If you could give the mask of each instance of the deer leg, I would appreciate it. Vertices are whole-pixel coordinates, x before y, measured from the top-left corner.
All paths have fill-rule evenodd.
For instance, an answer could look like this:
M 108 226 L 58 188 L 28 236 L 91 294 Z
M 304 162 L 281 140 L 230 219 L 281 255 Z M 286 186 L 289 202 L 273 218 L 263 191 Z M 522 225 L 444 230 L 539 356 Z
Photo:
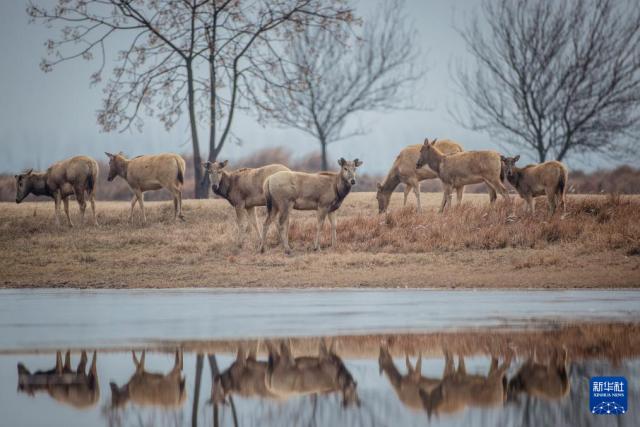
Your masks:
M 64 209 L 67 220 L 69 227 L 73 227 L 73 224 L 70 218 L 69 211 L 69 202 L 68 197 L 65 197 L 61 200 L 63 201 Z
M 146 224 L 146 216 L 144 206 L 144 196 L 142 192 L 143 191 L 137 190 L 136 194 L 137 194 L 138 203 L 141 209 L 142 215 L 142 220 L 143 224 Z
M 131 205 L 129 218 L 129 222 L 132 223 L 133 223 L 133 214 L 135 205 L 137 201 L 137 194 L 134 194 L 131 201 Z
M 456 188 L 457 203 L 458 207 L 462 202 L 464 191 L 464 186 L 460 186 Z
M 74 191 L 76 198 L 78 204 L 80 208 L 81 224 L 85 225 L 85 214 L 86 206 L 85 193 L 83 188 L 81 187 L 74 187 Z
M 65 354 L 65 360 L 63 370 L 66 374 L 67 373 L 71 372 L 71 357 L 70 350 L 66 350 L 68 351 Z
M 549 206 L 548 207 L 550 216 L 553 216 L 555 212 L 556 208 L 556 200 L 555 195 L 553 192 L 547 191 L 547 197 Z
M 454 373 L 454 363 L 453 356 L 447 351 L 445 351 L 445 365 L 443 374 L 443 378 L 451 375 Z
M 331 247 L 335 247 L 337 243 L 337 239 L 336 220 L 336 211 L 332 211 L 334 212 L 329 213 L 329 219 L 331 227 Z
M 261 232 L 260 227 L 257 220 L 257 214 L 255 206 L 250 208 L 247 208 L 246 211 L 251 226 L 258 236 L 259 238 L 261 234 Z
M 497 199 L 497 194 L 495 190 L 495 189 L 490 186 L 488 186 L 488 190 L 489 194 L 490 204 L 493 204 Z
M 82 349 L 80 361 L 76 370 L 77 375 L 78 374 L 85 374 L 86 366 L 88 360 L 86 351 Z
M 56 364 L 55 371 L 58 375 L 63 373 L 63 368 L 61 351 L 57 351 L 56 354 Z
M 54 194 L 55 210 L 55 221 L 57 226 L 60 226 L 59 212 L 60 210 L 61 196 L 59 192 L 59 191 Z
M 320 208 L 317 212 L 317 217 L 316 234 L 314 242 L 314 250 L 317 250 L 316 251 L 320 249 L 320 237 L 325 220 L 327 214 L 326 210 Z
M 443 189 L 443 196 L 440 209 L 439 212 L 441 214 L 443 213 L 447 202 L 448 197 L 447 193 L 448 191 L 448 187 L 446 184 Z
M 273 204 L 271 210 L 268 210 L 266 218 L 263 226 L 262 231 L 260 246 L 260 253 L 264 253 L 267 235 L 270 226 L 277 214 L 278 209 L 276 204 Z
M 91 204 L 92 214 L 92 221 L 94 226 L 98 225 L 96 216 L 95 207 L 95 189 L 88 194 L 90 203 Z
M 466 368 L 464 358 L 463 356 L 459 355 L 458 358 L 459 356 L 458 368 L 457 373 L 461 375 L 466 375 Z
M 407 201 L 408 197 L 409 194 L 411 190 L 411 186 L 409 184 L 405 184 L 404 191 L 404 198 L 403 207 L 406 206 Z
M 245 212 L 244 206 L 239 206 L 235 207 L 236 215 L 237 235 L 236 242 L 238 246 L 242 246 L 244 233 L 243 228 Z
M 420 189 L 420 183 L 416 181 L 415 183 L 412 183 L 413 190 L 416 198 L 417 208 L 416 207 L 417 213 L 420 213 L 421 211 Z
M 286 203 L 282 208 L 279 217 L 278 223 L 280 236 L 284 250 L 285 254 L 288 255 L 291 253 L 291 248 L 289 244 L 288 236 L 289 228 L 289 218 L 291 207 L 291 203 Z
M 535 211 L 535 198 L 530 195 L 528 196 L 527 196 L 525 200 L 526 202 L 526 209 L 529 214 L 530 212 L 530 215 L 534 215 Z

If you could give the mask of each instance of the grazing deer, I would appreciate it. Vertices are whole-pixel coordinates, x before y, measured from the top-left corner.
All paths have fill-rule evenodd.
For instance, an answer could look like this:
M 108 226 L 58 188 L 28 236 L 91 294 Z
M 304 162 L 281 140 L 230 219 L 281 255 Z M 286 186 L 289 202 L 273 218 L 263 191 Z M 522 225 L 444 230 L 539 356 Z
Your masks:
M 56 401 L 81 409 L 93 406 L 99 401 L 100 393 L 97 374 L 96 357 L 96 352 L 94 351 L 90 368 L 87 375 L 86 371 L 87 357 L 86 351 L 82 351 L 80 361 L 75 372 L 71 369 L 70 351 L 66 351 L 64 366 L 61 353 L 59 350 L 56 354 L 56 367 L 50 370 L 31 373 L 22 363 L 18 363 L 18 391 L 33 396 L 38 392 L 45 391 Z
M 562 205 L 563 213 L 566 213 L 566 209 L 565 196 L 567 188 L 568 178 L 568 170 L 565 165 L 557 161 L 550 161 L 539 164 L 532 165 L 528 165 L 522 168 L 516 167 L 516 162 L 520 159 L 519 155 L 512 157 L 508 157 L 500 156 L 502 161 L 507 180 L 516 189 L 518 193 L 526 202 L 528 211 L 533 215 L 535 208 L 535 197 L 547 194 L 550 215 L 554 215 L 557 205 Z
M 423 410 L 422 399 L 420 395 L 420 389 L 430 393 L 440 382 L 440 379 L 427 378 L 421 375 L 421 366 L 422 360 L 421 353 L 418 357 L 414 368 L 406 355 L 406 360 L 407 374 L 403 376 L 396 367 L 389 351 L 386 347 L 381 346 L 379 356 L 379 368 L 381 373 L 384 372 L 388 378 L 398 397 L 403 404 L 408 407 L 415 410 Z
M 292 208 L 298 210 L 316 210 L 317 222 L 314 250 L 320 249 L 320 234 L 326 217 L 329 216 L 331 227 L 331 245 L 335 246 L 337 240 L 335 211 L 338 209 L 356 181 L 356 169 L 364 163 L 358 159 L 351 161 L 340 158 L 338 162 L 340 168 L 340 172 L 323 172 L 312 174 L 300 172 L 287 171 L 277 172 L 266 179 L 264 187 L 268 214 L 262 232 L 260 251 L 264 252 L 267 233 L 271 222 L 278 216 L 278 229 L 281 241 L 286 255 L 291 253 L 288 237 L 290 212 Z
M 236 394 L 245 397 L 256 397 L 270 399 L 277 399 L 280 397 L 269 391 L 266 384 L 269 365 L 267 361 L 256 361 L 256 351 L 251 351 L 247 357 L 243 348 L 239 347 L 235 361 L 221 374 L 214 376 L 212 391 L 212 402 L 215 404 L 221 404 L 226 402 L 227 397 L 231 394 Z
M 458 370 L 454 370 L 454 363 L 452 355 L 445 353 L 445 368 L 442 381 L 432 391 L 420 390 L 423 405 L 429 417 L 433 414 L 454 413 L 460 411 L 469 406 L 476 407 L 486 407 L 503 405 L 506 399 L 507 391 L 507 384 L 506 373 L 510 364 L 510 357 L 499 367 L 497 358 L 492 358 L 490 370 L 487 376 L 467 374 L 463 357 L 459 356 Z
M 173 369 L 168 374 L 154 373 L 145 371 L 145 351 L 143 351 L 139 362 L 134 351 L 132 351 L 133 362 L 136 368 L 135 372 L 126 384 L 121 387 L 112 382 L 110 386 L 112 394 L 112 407 L 119 407 L 123 406 L 130 401 L 135 404 L 140 405 L 156 405 L 164 407 L 177 407 L 182 405 L 186 398 L 185 379 L 182 375 L 183 360 L 181 351 L 176 351 Z
M 93 159 L 86 156 L 76 156 L 53 164 L 44 172 L 34 172 L 30 169 L 24 173 L 15 176 L 17 189 L 16 198 L 16 203 L 20 203 L 29 193 L 39 196 L 48 196 L 53 198 L 55 203 L 55 216 L 56 224 L 60 225 L 59 213 L 61 200 L 63 203 L 68 225 L 73 226 L 69 213 L 69 196 L 74 195 L 80 207 L 81 219 L 83 223 L 86 206 L 85 193 L 91 204 L 93 225 L 97 225 L 95 209 L 95 195 L 98 176 L 98 163 Z
M 269 367 L 266 380 L 267 389 L 273 394 L 285 399 L 293 396 L 341 392 L 343 406 L 354 404 L 359 406 L 360 402 L 357 393 L 357 384 L 341 359 L 335 353 L 333 347 L 327 349 L 325 342 L 321 341 L 318 357 L 309 356 L 293 358 L 289 345 L 282 343 L 279 353 L 273 346 L 269 344 Z
M 385 178 L 381 183 L 377 183 L 377 190 L 376 197 L 379 209 L 379 213 L 383 213 L 387 211 L 392 193 L 400 183 L 404 183 L 404 201 L 403 206 L 406 206 L 408 195 L 413 190 L 417 203 L 417 211 L 419 214 L 421 210 L 420 189 L 420 182 L 429 179 L 439 178 L 437 174 L 427 166 L 416 168 L 416 164 L 420 155 L 421 144 L 415 144 L 405 148 L 399 153 Z M 436 147 L 446 155 L 463 152 L 463 148 L 456 142 L 449 140 L 440 140 L 436 142 Z M 464 190 L 464 186 L 456 187 L 457 199 L 458 203 L 461 203 Z M 490 200 L 495 200 L 497 194 L 489 188 Z
M 539 397 L 548 400 L 556 400 L 561 399 L 569 394 L 570 388 L 567 361 L 567 352 L 565 348 L 561 353 L 556 350 L 547 364 L 540 363 L 537 359 L 535 352 L 532 358 L 529 358 L 521 367 L 516 375 L 509 381 L 508 388 L 508 396 L 510 400 L 514 399 L 519 393 L 525 393 L 534 397 Z
M 492 190 L 499 193 L 509 204 L 511 203 L 508 193 L 502 182 L 502 165 L 500 153 L 492 151 L 472 151 L 446 155 L 436 147 L 436 140 L 430 142 L 425 138 L 416 167 L 420 168 L 426 164 L 437 173 L 443 184 L 444 191 L 440 214 L 444 211 L 447 204 L 451 206 L 452 190 L 461 186 L 483 182 Z
M 182 190 L 184 182 L 185 162 L 181 156 L 173 153 L 167 153 L 155 155 L 142 155 L 128 160 L 122 153 L 114 154 L 104 152 L 109 158 L 109 168 L 108 181 L 112 181 L 118 176 L 124 179 L 134 194 L 131 203 L 129 221 L 133 222 L 133 212 L 136 202 L 139 203 L 142 215 L 143 223 L 147 223 L 144 207 L 144 198 L 143 193 L 147 191 L 165 189 L 172 194 L 174 205 L 174 220 L 178 218 L 184 220 L 182 212 Z
M 263 189 L 265 180 L 270 176 L 277 172 L 289 170 L 285 165 L 273 164 L 258 168 L 244 168 L 229 172 L 225 171 L 228 161 L 220 162 L 207 162 L 202 164 L 205 171 L 205 179 L 208 175 L 214 193 L 228 201 L 234 208 L 236 212 L 238 243 L 242 244 L 242 229 L 245 217 L 248 217 L 250 223 L 260 239 L 261 233 L 257 220 L 256 207 L 267 205 Z

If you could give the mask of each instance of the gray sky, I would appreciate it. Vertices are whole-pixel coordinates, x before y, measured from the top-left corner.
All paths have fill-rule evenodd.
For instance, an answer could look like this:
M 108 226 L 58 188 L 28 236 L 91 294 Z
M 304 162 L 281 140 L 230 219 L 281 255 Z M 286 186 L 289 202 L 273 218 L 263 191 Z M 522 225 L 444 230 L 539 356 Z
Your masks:
M 52 161 L 79 154 L 104 157 L 103 152 L 123 150 L 130 155 L 168 151 L 183 153 L 191 151 L 189 130 L 185 119 L 168 133 L 157 119 L 146 118 L 142 132 L 134 131 L 107 133 L 100 132 L 95 113 L 101 104 L 102 88 L 89 86 L 89 74 L 96 69 L 96 64 L 81 60 L 60 64 L 50 73 L 43 73 L 38 66 L 45 52 L 44 41 L 56 33 L 40 24 L 28 24 L 25 0 L 0 1 L 0 51 L 4 53 L 0 70 L 0 171 L 15 172 L 27 167 L 45 168 Z M 479 2 L 460 0 L 407 0 L 407 7 L 419 34 L 418 40 L 430 69 L 422 86 L 420 99 L 431 107 L 429 111 L 405 111 L 390 113 L 366 113 L 354 119 L 370 133 L 338 142 L 329 147 L 330 157 L 360 158 L 364 160 L 363 172 L 376 173 L 386 172 L 400 149 L 407 145 L 423 142 L 425 136 L 455 139 L 467 149 L 500 149 L 486 134 L 465 130 L 451 118 L 447 108 L 457 101 L 456 89 L 450 76 L 450 61 L 466 58 L 464 43 L 453 28 L 453 23 L 462 24 L 473 12 Z M 220 157 L 235 159 L 263 147 L 279 145 L 287 147 L 298 157 L 319 149 L 317 143 L 304 133 L 272 126 L 261 127 L 252 116 L 240 115 L 234 123 L 234 133 L 244 142 L 240 145 L 227 143 Z M 616 163 L 590 160 L 569 160 L 569 167 L 591 168 L 614 165 Z M 375 5 L 374 0 L 362 0 L 360 8 Z

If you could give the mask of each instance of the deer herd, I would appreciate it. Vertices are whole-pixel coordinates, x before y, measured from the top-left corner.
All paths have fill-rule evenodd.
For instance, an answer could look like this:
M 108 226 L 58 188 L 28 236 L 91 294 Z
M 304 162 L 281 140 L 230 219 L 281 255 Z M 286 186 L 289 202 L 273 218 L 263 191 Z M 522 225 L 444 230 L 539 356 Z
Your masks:
M 522 167 L 515 166 L 521 156 L 505 157 L 494 151 L 464 151 L 461 145 L 453 141 L 425 139 L 424 143 L 406 147 L 398 155 L 383 182 L 377 184 L 377 201 L 380 214 L 387 212 L 392 193 L 399 184 L 404 184 L 404 205 L 412 190 L 417 200 L 417 212 L 421 212 L 420 181 L 439 178 L 444 189 L 440 213 L 452 204 L 452 195 L 455 189 L 458 205 L 462 200 L 465 185 L 484 183 L 488 188 L 490 204 L 496 201 L 498 192 L 512 209 L 512 202 L 504 183 L 505 178 L 526 202 L 527 211 L 533 213 L 537 196 L 547 195 L 550 216 L 560 207 L 566 212 L 565 195 L 567 188 L 568 170 L 561 162 L 553 161 Z M 364 163 L 357 158 L 351 161 L 339 158 L 339 172 L 308 173 L 293 171 L 281 164 L 272 164 L 257 168 L 244 168 L 229 172 L 226 160 L 202 163 L 204 180 L 208 180 L 214 193 L 229 202 L 235 209 L 239 244 L 243 241 L 243 228 L 246 218 L 260 240 L 260 251 L 264 252 L 267 233 L 274 220 L 285 253 L 291 253 L 288 236 L 291 210 L 316 210 L 317 224 L 313 249 L 319 249 L 319 240 L 322 228 L 328 216 L 331 227 L 331 246 L 336 244 L 336 213 L 356 182 L 356 170 Z M 77 156 L 53 164 L 44 172 L 27 171 L 16 176 L 16 202 L 20 203 L 29 194 L 50 196 L 55 200 L 55 219 L 59 226 L 59 202 L 63 203 L 68 225 L 73 226 L 69 214 L 69 196 L 76 196 L 83 222 L 87 198 L 91 204 L 93 224 L 97 226 L 95 208 L 95 195 L 98 176 L 98 163 L 87 156 Z M 143 192 L 164 189 L 172 194 L 174 205 L 174 219 L 185 220 L 182 211 L 182 191 L 185 173 L 185 162 L 180 155 L 171 153 L 139 156 L 128 160 L 123 154 L 105 153 L 109 160 L 108 182 L 120 177 L 126 182 L 133 193 L 129 218 L 132 223 L 135 204 L 139 204 L 143 223 L 146 223 Z M 261 230 L 255 207 L 266 206 L 267 215 Z
M 511 378 L 507 378 L 513 354 L 508 351 L 501 361 L 498 356 L 492 354 L 488 373 L 469 373 L 466 368 L 464 356 L 459 354 L 457 368 L 452 354 L 444 348 L 444 369 L 441 376 L 423 377 L 421 353 L 413 365 L 405 353 L 406 368 L 403 373 L 395 364 L 387 343 L 383 343 L 379 349 L 378 366 L 380 374 L 386 376 L 390 386 L 400 402 L 412 411 L 424 411 L 431 417 L 461 412 L 466 408 L 486 408 L 503 406 L 508 402 L 515 402 L 521 394 L 549 401 L 563 400 L 570 392 L 569 367 L 566 348 L 552 349 L 543 357 L 538 357 L 535 351 L 523 361 Z M 258 358 L 259 340 L 248 349 L 240 344 L 235 358 L 224 371 L 212 370 L 210 403 L 217 405 L 232 404 L 234 396 L 280 403 L 298 397 L 336 396 L 344 408 L 362 406 L 357 382 L 335 349 L 335 340 L 328 346 L 321 338 L 317 354 L 294 356 L 290 341 L 266 342 L 266 360 Z M 18 391 L 33 396 L 37 393 L 45 392 L 58 402 L 80 409 L 85 409 L 95 405 L 101 400 L 95 351 L 89 369 L 86 373 L 87 355 L 83 350 L 78 367 L 74 372 L 71 366 L 70 351 L 66 352 L 64 364 L 59 350 L 54 368 L 44 371 L 31 372 L 22 363 L 18 363 Z M 166 373 L 148 371 L 145 367 L 145 350 L 139 356 L 132 350 L 133 373 L 127 382 L 120 386 L 114 382 L 110 382 L 111 408 L 116 410 L 130 405 L 178 409 L 188 400 L 182 350 L 176 350 L 173 367 Z

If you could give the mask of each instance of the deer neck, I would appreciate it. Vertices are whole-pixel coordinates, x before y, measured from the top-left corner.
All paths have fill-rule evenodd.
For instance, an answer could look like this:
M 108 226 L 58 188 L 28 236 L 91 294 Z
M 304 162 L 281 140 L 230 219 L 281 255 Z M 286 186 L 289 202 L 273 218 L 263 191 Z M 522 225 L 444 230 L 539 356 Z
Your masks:
M 336 176 L 335 191 L 335 198 L 331 204 L 328 212 L 332 212 L 338 209 L 346 196 L 348 195 L 351 190 L 351 184 L 342 178 L 341 174 L 338 173 Z
M 47 173 L 42 173 L 40 174 L 33 174 L 31 177 L 32 180 L 31 185 L 31 193 L 37 196 L 49 196 L 53 197 L 53 192 L 47 183 Z
M 440 165 L 445 156 L 434 147 L 430 151 L 427 157 L 426 162 L 430 169 L 431 169 L 439 175 L 440 173 Z
M 221 174 L 221 178 L 218 186 L 214 193 L 221 197 L 226 198 L 224 199 L 229 200 L 229 195 L 231 184 L 231 176 L 222 170 Z
M 512 184 L 514 187 L 518 188 L 520 182 L 522 178 L 523 173 L 523 169 L 515 167 L 513 169 L 513 174 L 509 175 L 507 175 L 507 179 L 511 185 Z
M 397 171 L 393 170 L 388 173 L 381 185 L 382 185 L 381 192 L 387 194 L 393 192 L 400 182 Z

